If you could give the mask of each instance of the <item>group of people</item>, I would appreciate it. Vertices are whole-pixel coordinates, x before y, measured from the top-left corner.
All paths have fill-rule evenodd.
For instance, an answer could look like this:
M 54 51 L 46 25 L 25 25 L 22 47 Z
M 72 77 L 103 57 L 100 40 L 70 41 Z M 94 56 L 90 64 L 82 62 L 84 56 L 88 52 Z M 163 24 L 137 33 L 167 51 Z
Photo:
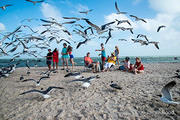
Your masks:
M 88 52 L 84 58 L 84 61 L 85 67 L 92 68 L 92 72 L 107 71 L 109 70 L 117 64 L 120 65 L 120 62 L 123 62 L 123 65 L 119 66 L 119 70 L 121 70 L 135 73 L 135 74 L 139 73 L 143 73 L 144 71 L 144 67 L 142 63 L 140 58 L 138 57 L 136 57 L 136 61 L 134 65 L 130 63 L 130 58 L 128 57 L 124 58 L 126 59 L 122 61 L 119 61 L 119 54 L 120 52 L 118 46 L 115 46 L 115 48 L 114 52 L 110 53 L 112 54 L 106 58 L 106 54 L 105 50 L 104 45 L 105 44 L 101 43 L 101 49 L 98 49 L 94 51 L 98 51 L 102 52 L 98 55 L 101 56 L 101 62 L 97 61 L 93 61 L 90 56 L 90 52 Z M 74 57 L 72 53 L 72 49 L 74 49 L 69 45 L 68 47 L 66 43 L 64 43 L 63 46 L 63 48 L 61 52 L 62 58 L 62 70 L 66 69 L 65 68 L 65 63 L 68 70 L 68 59 L 69 59 L 72 65 L 72 71 L 75 63 L 73 59 L 74 59 Z M 49 51 L 46 57 L 47 59 L 47 64 L 50 71 L 51 69 L 51 61 L 53 61 L 53 69 L 55 69 L 55 65 L 57 70 L 58 68 L 59 57 L 59 53 L 56 47 L 52 53 L 50 48 L 49 50 L 48 48 L 48 52 Z
M 72 53 L 72 49 L 73 49 L 69 44 L 68 48 L 66 43 L 64 43 L 63 46 L 62 53 L 61 51 L 62 59 L 63 66 L 62 70 L 66 69 L 65 68 L 65 63 L 68 70 L 68 59 L 69 59 L 72 65 L 72 70 L 74 66 L 74 64 L 75 64 L 73 59 L 74 57 Z M 52 53 L 50 48 L 49 50 L 48 48 L 48 53 L 46 57 L 47 61 L 46 59 L 46 64 L 48 65 L 48 69 L 51 70 L 51 64 L 52 64 L 51 62 L 53 61 L 53 68 L 54 70 L 56 65 L 56 69 L 58 69 L 59 57 L 59 53 L 56 47 Z

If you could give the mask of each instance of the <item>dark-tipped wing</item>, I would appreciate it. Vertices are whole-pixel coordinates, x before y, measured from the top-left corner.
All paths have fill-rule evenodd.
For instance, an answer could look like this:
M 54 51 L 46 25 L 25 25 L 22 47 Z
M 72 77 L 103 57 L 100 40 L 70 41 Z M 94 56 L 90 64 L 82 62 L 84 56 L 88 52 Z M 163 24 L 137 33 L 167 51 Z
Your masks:
M 164 97 L 171 101 L 172 101 L 171 92 L 170 94 L 170 89 L 172 89 L 176 84 L 176 82 L 174 81 L 172 81 L 170 82 L 163 87 L 161 91 L 163 96 Z
M 52 86 L 48 87 L 45 91 L 42 92 L 45 94 L 46 94 L 53 89 L 63 89 L 65 88 L 59 87 Z
M 18 95 L 24 95 L 25 94 L 34 92 L 43 93 L 42 91 L 33 89 L 34 90 L 31 90 L 24 92 Z
M 117 2 L 115 2 L 115 7 L 118 13 L 120 13 L 120 11 L 117 5 Z
M 90 22 L 89 20 L 85 19 L 85 20 L 89 25 L 93 27 L 98 31 L 102 30 L 96 25 Z

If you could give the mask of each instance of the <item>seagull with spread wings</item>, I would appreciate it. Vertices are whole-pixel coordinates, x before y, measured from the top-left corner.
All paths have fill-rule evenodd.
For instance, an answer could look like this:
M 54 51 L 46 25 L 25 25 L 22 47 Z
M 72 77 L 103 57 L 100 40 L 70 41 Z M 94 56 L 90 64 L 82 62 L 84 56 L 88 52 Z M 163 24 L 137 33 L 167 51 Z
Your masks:
M 157 32 L 159 32 L 161 28 L 165 28 L 167 26 L 162 25 L 158 27 Z
M 127 12 L 121 12 L 118 7 L 117 2 L 115 2 L 115 7 L 117 11 L 117 14 L 127 14 Z
M 3 11 L 4 9 L 5 11 L 6 7 L 13 6 L 10 4 L 5 5 L 0 7 Z
M 131 15 L 129 16 L 135 18 L 135 21 L 142 21 L 146 23 L 148 22 L 143 19 L 133 15 Z
M 45 1 L 43 0 L 37 1 L 29 0 L 25 0 L 28 2 L 34 3 L 32 4 L 35 5 L 36 3 L 40 3 Z

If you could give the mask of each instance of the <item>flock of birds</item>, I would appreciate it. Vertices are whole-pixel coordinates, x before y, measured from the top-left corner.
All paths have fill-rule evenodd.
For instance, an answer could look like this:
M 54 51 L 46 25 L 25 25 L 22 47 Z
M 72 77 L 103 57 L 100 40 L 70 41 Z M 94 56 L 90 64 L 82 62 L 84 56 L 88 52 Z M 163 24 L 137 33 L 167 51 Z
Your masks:
M 16 28 L 14 31 L 5 33 L 0 33 L 1 38 L 0 43 L 0 56 L 10 56 L 9 53 L 13 54 L 10 62 L 13 62 L 17 58 L 25 54 L 30 55 L 35 57 L 40 56 L 41 51 L 38 53 L 39 49 L 41 50 L 48 49 L 52 41 L 56 40 L 57 44 L 61 43 L 63 41 L 69 44 L 72 42 L 77 43 L 77 41 L 72 40 L 72 35 L 77 34 L 75 35 L 81 36 L 84 40 L 78 42 L 76 49 L 77 49 L 82 45 L 95 38 L 102 39 L 106 38 L 105 43 L 106 45 L 112 37 L 111 32 L 115 29 L 126 31 L 130 31 L 131 34 L 134 34 L 132 27 L 127 28 L 118 26 L 123 23 L 127 23 L 131 27 L 131 23 L 127 20 L 120 20 L 116 19 L 113 21 L 100 26 L 93 23 L 88 19 L 83 17 L 84 18 L 74 17 L 63 17 L 63 19 L 68 21 L 62 23 L 58 22 L 59 21 L 51 17 L 47 19 L 40 19 L 42 23 L 41 27 L 43 27 L 43 31 L 35 30 L 28 25 L 23 24 Z M 173 101 L 170 91 L 177 83 L 173 81 L 163 87 L 161 91 L 162 93 L 160 100 L 166 103 L 171 104 L 180 104 L 179 102 Z M 77 79 L 70 81 L 73 82 L 82 82 L 82 86 L 86 88 L 90 86 L 92 80 L 100 78 L 99 76 L 93 76 L 86 78 L 80 75 L 80 72 L 71 72 L 64 76 L 65 78 L 73 76 Z M 58 72 L 53 70 L 49 71 L 49 70 L 41 73 L 42 77 L 38 80 L 30 79 L 24 79 L 24 75 L 21 75 L 20 80 L 22 82 L 31 82 L 29 81 L 35 82 L 36 86 L 40 86 L 41 82 L 49 78 L 51 73 L 55 73 Z M 150 41 L 146 35 L 142 34 L 138 34 L 136 38 L 130 39 L 135 43 L 140 43 L 141 45 L 145 45 L 154 44 L 157 49 L 159 49 L 158 42 L 154 41 Z M 20 95 L 31 93 L 39 93 L 45 98 L 51 97 L 47 94 L 53 89 L 65 89 L 62 87 L 50 86 L 45 90 L 41 89 L 40 91 L 35 89 L 23 92 Z M 0 70 L 0 77 L 8 77 L 9 74 L 13 73 L 18 63 L 16 64 L 12 64 L 7 67 L 2 67 Z M 134 15 L 129 15 L 130 17 L 136 19 L 134 20 L 142 22 L 147 23 L 148 21 Z M 120 90 L 123 88 L 112 81 L 110 86 L 115 89 Z M 115 2 L 115 8 L 118 14 L 127 14 L 127 12 L 120 11 L 118 7 L 117 2 Z M 20 22 L 22 23 L 36 21 L 40 20 L 32 18 L 30 19 L 25 19 Z M 91 10 L 79 11 L 79 13 L 87 15 L 94 10 L 90 9 Z M 29 0 L 25 0 L 34 4 L 41 3 L 45 1 L 43 0 L 37 1 Z M 2 10 L 6 10 L 6 8 L 14 5 L 8 4 L 0 7 Z M 71 25 L 73 28 L 72 32 L 68 31 L 70 30 L 65 27 L 65 25 Z M 167 26 L 162 25 L 157 28 L 157 33 L 163 28 Z M 180 78 L 179 71 L 176 71 L 176 78 Z M 61 36 L 63 32 L 68 38 L 62 38 Z M 127 39 L 120 38 L 119 41 L 127 41 Z M 27 61 L 26 66 L 29 70 L 30 68 Z M 116 27 L 112 29 L 111 25 L 114 25 L 115 23 Z M 86 23 L 86 26 L 79 23 L 81 22 Z M 26 75 L 30 75 L 30 71 L 28 70 Z M 19 47 L 22 51 L 16 52 Z M 107 36 L 103 35 L 107 32 Z
M 116 29 L 119 30 L 126 31 L 130 31 L 131 34 L 135 34 L 134 33 L 131 23 L 127 20 L 120 20 L 116 19 L 113 21 L 100 26 L 97 25 L 91 22 L 89 18 L 83 17 L 64 17 L 62 18 L 66 21 L 61 23 L 60 22 L 54 18 L 50 17 L 46 19 L 37 19 L 33 18 L 27 19 L 22 20 L 21 23 L 22 25 L 19 26 L 14 30 L 12 32 L 0 33 L 0 55 L 3 56 L 12 56 L 12 61 L 14 61 L 14 59 L 18 58 L 22 55 L 26 54 L 37 58 L 39 56 L 43 57 L 40 52 L 37 51 L 41 51 L 49 48 L 52 41 L 56 41 L 57 44 L 61 43 L 63 40 L 63 42 L 67 42 L 69 44 L 73 43 L 77 43 L 76 49 L 77 49 L 82 45 L 93 39 L 105 39 L 105 43 L 106 45 L 111 38 L 112 40 L 112 31 Z M 136 38 L 134 38 L 130 39 L 135 43 L 140 43 L 141 45 L 145 45 L 154 44 L 157 49 L 159 49 L 159 45 L 158 47 L 159 42 L 155 41 L 150 41 L 147 35 L 142 34 L 138 34 Z M 30 23 L 33 21 L 40 21 L 42 22 L 40 26 L 37 26 L 44 31 L 36 30 L 29 25 L 23 24 L 25 23 Z M 135 21 L 145 22 L 144 23 L 145 25 L 148 21 L 134 15 L 129 15 L 130 17 L 135 19 Z M 118 7 L 117 2 L 115 2 L 115 7 L 118 15 L 119 14 L 127 14 L 127 12 L 121 12 Z M 92 9 L 89 10 L 79 11 L 79 13 L 87 15 L 94 10 Z M 75 41 L 71 36 L 76 35 L 82 38 L 84 40 L 79 41 Z M 26 0 L 27 2 L 31 2 L 34 4 L 44 2 L 44 0 L 38 1 Z M 119 26 L 119 25 L 124 23 L 126 23 L 131 27 L 125 27 Z M 157 32 L 159 32 L 162 28 L 167 27 L 163 25 L 162 25 L 158 27 Z M 13 6 L 9 4 L 0 7 L 4 10 L 9 6 Z M 129 40 L 122 38 L 117 39 L 120 41 L 127 41 Z M 115 27 L 111 26 L 115 24 Z M 64 36 L 66 37 L 62 37 L 62 33 Z M 67 26 L 70 25 L 69 29 Z M 21 49 L 23 50 L 18 50 Z

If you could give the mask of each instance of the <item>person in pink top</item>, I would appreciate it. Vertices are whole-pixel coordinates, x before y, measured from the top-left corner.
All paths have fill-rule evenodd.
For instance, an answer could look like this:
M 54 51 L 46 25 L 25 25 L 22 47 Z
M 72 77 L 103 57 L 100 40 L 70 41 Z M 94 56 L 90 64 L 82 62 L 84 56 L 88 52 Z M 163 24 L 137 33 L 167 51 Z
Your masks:
M 55 69 L 55 63 L 56 65 L 56 69 L 58 69 L 59 57 L 59 53 L 56 47 L 53 52 L 53 69 Z
M 67 47 L 67 51 L 69 55 L 71 64 L 72 64 L 72 71 L 75 63 L 74 60 L 74 55 L 73 57 L 72 50 L 73 49 L 70 45 Z

